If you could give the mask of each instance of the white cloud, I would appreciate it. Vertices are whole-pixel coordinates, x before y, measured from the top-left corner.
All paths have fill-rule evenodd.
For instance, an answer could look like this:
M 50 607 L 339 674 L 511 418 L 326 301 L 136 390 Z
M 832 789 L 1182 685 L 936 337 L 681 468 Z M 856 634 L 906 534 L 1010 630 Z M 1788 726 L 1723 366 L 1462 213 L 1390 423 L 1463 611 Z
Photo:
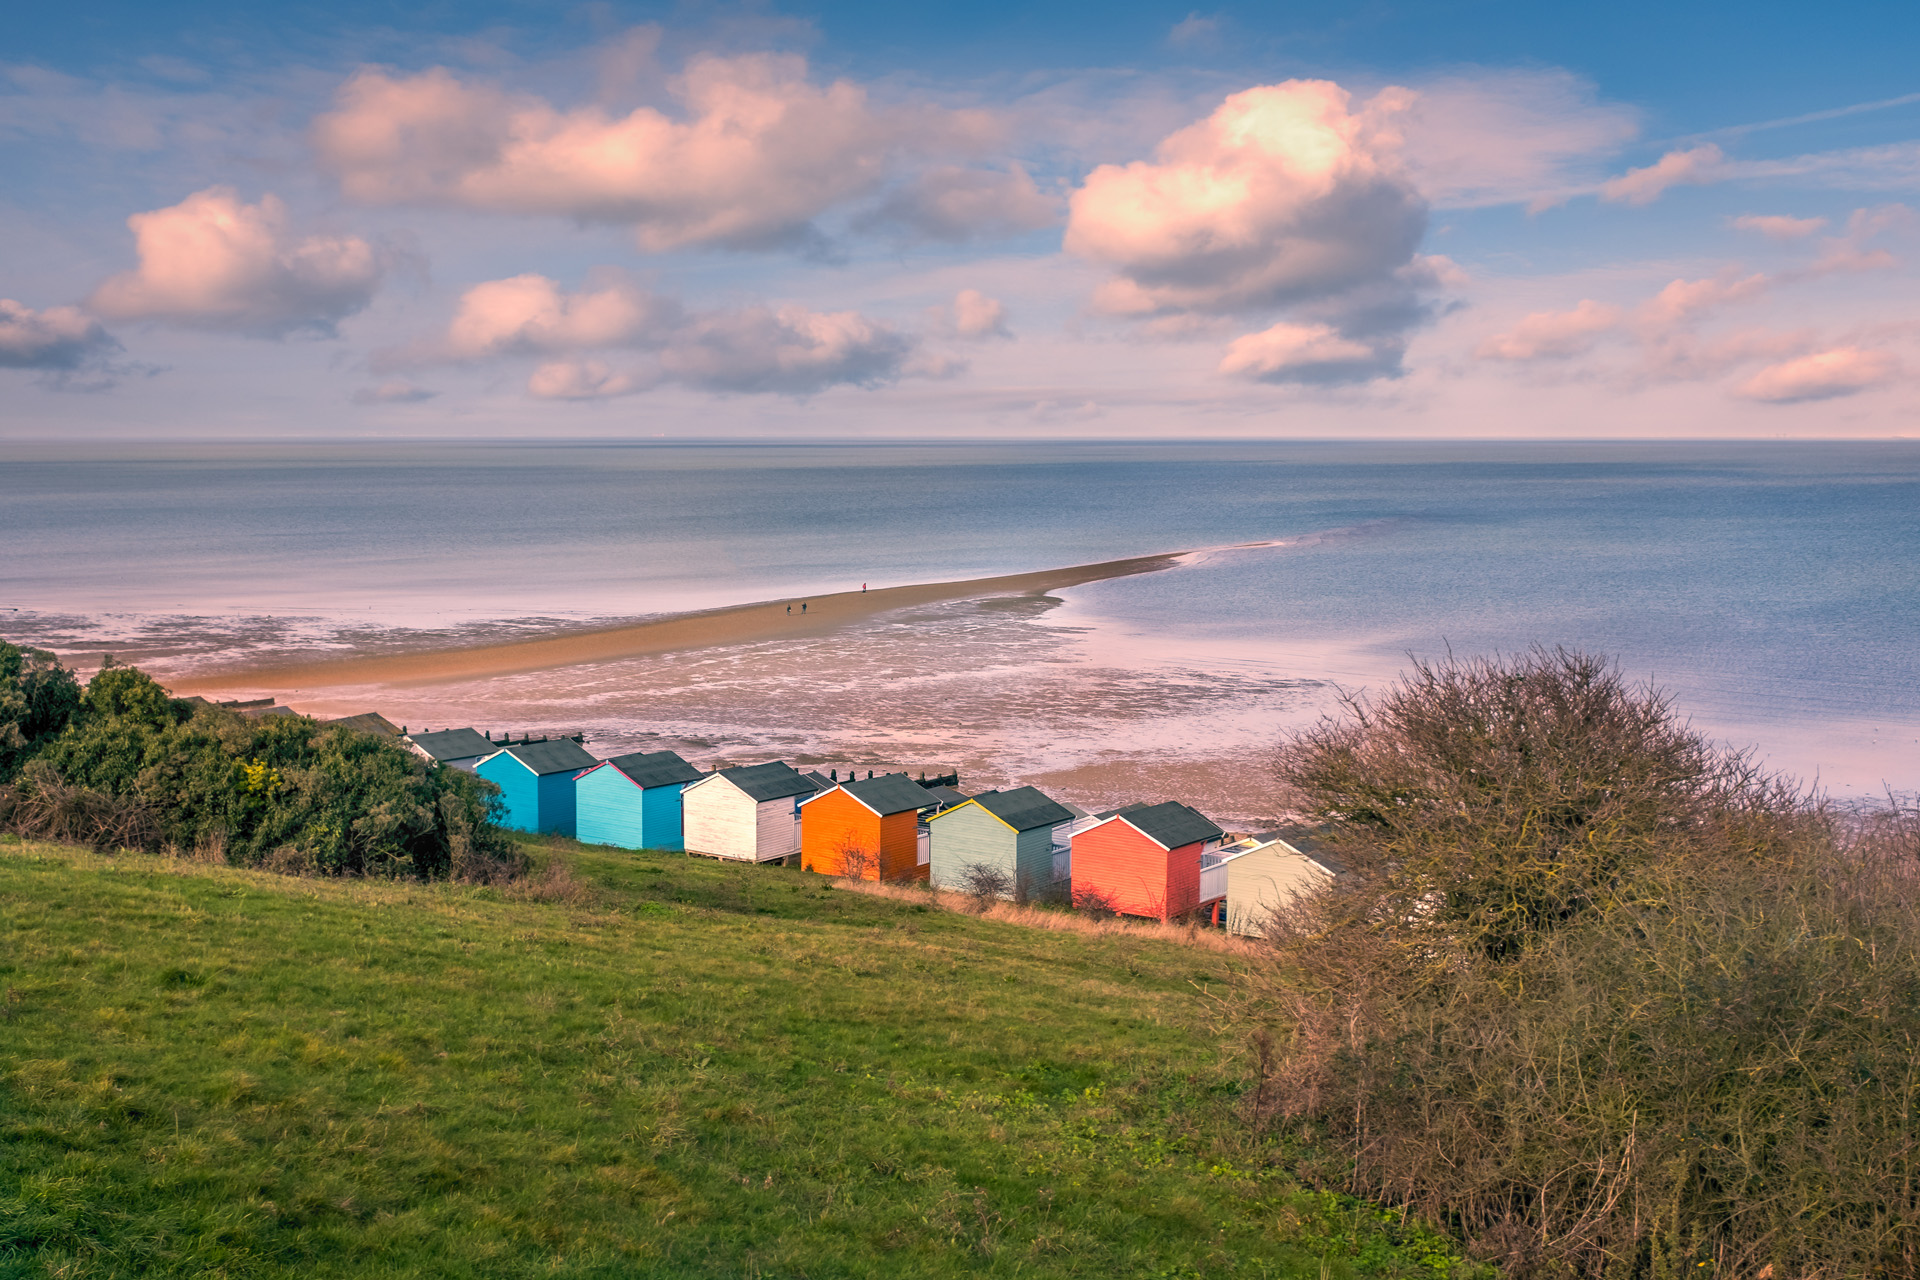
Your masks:
M 405 379 L 389 379 L 374 386 L 356 390 L 351 397 L 353 403 L 365 405 L 388 403 L 417 403 L 433 398 L 438 392 L 420 387 Z
M 1006 172 L 948 165 L 933 168 L 909 180 L 860 221 L 862 226 L 897 226 L 929 239 L 950 242 L 1016 235 L 1058 224 L 1061 214 L 1060 201 L 1041 192 L 1021 165 L 1011 164 Z
M 1230 344 L 1218 370 L 1222 374 L 1264 382 L 1326 384 L 1362 381 L 1388 374 L 1397 368 L 1399 350 L 1384 351 L 1343 336 L 1329 325 L 1300 325 L 1281 322 L 1264 331 L 1242 336 Z
M 367 241 L 353 236 L 292 234 L 285 204 L 269 193 L 256 204 L 244 204 L 232 188 L 214 187 L 195 193 L 175 206 L 132 215 L 127 221 L 134 233 L 140 266 L 104 280 L 87 302 L 92 312 L 113 319 L 152 319 L 193 327 L 272 337 L 302 331 L 331 335 L 337 322 L 365 308 L 384 275 L 381 257 Z
M 1743 398 L 1778 404 L 1823 400 L 1846 396 L 1886 384 L 1898 378 L 1902 370 L 1897 359 L 1889 352 L 1845 346 L 1813 353 L 1765 367 L 1734 389 Z
M 73 306 L 59 306 L 36 311 L 12 299 L 0 298 L 0 368 L 28 369 L 46 372 L 66 372 L 97 365 L 121 347 L 95 319 Z
M 1603 200 L 1640 206 L 1650 204 L 1672 186 L 1713 182 L 1728 175 L 1726 158 L 1718 146 L 1707 144 L 1692 148 L 1668 152 L 1653 165 L 1634 170 L 1600 184 L 1600 195 Z
M 1221 29 L 1221 20 L 1216 16 L 1202 15 L 1196 11 L 1189 14 L 1169 30 L 1167 41 L 1172 47 L 1181 48 L 1210 45 L 1218 39 Z
M 1635 321 L 1644 332 L 1657 335 L 1689 322 L 1709 311 L 1758 298 L 1769 288 L 1771 281 L 1763 274 L 1740 275 L 1735 271 L 1726 271 L 1714 277 L 1695 280 L 1675 279 L 1638 310 Z
M 1813 235 L 1828 225 L 1828 220 L 1823 217 L 1800 218 L 1778 215 L 1743 215 L 1733 219 L 1732 225 L 1735 229 L 1755 232 L 1771 239 L 1780 240 L 1794 240 Z
M 614 372 L 603 362 L 596 360 L 560 360 L 543 363 L 534 370 L 528 381 L 528 392 L 537 398 L 575 400 L 605 399 L 634 393 L 645 388 L 643 383 L 630 374 Z
M 1002 302 L 973 289 L 963 289 L 956 296 L 951 309 L 952 328 L 957 335 L 967 338 L 1011 337 L 1006 325 L 1006 308 Z
M 816 87 L 799 56 L 763 55 L 695 58 L 671 84 L 679 115 L 644 106 L 618 116 L 595 104 L 564 111 L 538 98 L 462 82 L 443 68 L 405 77 L 364 69 L 341 88 L 335 110 L 318 118 L 312 134 L 319 152 L 352 198 L 375 203 L 431 203 L 631 225 L 642 248 L 662 252 L 695 245 L 762 248 L 805 242 L 815 235 L 810 221 L 826 210 L 878 188 L 897 154 L 971 148 L 991 132 L 985 115 L 897 105 L 877 109 L 862 88 L 846 80 Z
M 1426 206 L 1403 169 L 1397 123 L 1412 98 L 1405 90 L 1388 89 L 1353 111 L 1349 93 L 1329 81 L 1291 81 L 1233 94 L 1207 119 L 1174 133 L 1159 145 L 1155 160 L 1097 167 L 1071 199 L 1065 246 L 1075 254 L 1111 266 L 1118 274 L 1099 291 L 1095 304 L 1108 313 L 1141 316 L 1189 311 L 1235 313 L 1324 298 L 1390 278 L 1411 261 L 1426 227 Z
M 1563 312 L 1538 312 L 1529 314 L 1511 330 L 1489 338 L 1476 347 L 1477 358 L 1516 362 L 1543 359 L 1563 359 L 1582 354 L 1591 349 L 1599 337 L 1619 325 L 1623 314 L 1619 308 L 1584 298 L 1574 309 Z

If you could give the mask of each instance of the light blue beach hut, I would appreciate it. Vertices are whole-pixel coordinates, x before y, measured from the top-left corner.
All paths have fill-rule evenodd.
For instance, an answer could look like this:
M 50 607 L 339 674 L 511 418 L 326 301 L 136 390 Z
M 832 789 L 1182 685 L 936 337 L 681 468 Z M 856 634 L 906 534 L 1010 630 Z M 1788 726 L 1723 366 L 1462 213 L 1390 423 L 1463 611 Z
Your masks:
M 574 836 L 576 827 L 575 776 L 599 763 L 574 739 L 563 738 L 519 744 L 500 750 L 480 761 L 474 772 L 501 787 L 505 815 L 501 824 L 513 830 Z
M 577 838 L 583 842 L 633 849 L 683 850 L 683 806 L 681 790 L 704 775 L 671 750 L 632 753 L 610 759 L 575 777 L 576 798 Z
M 930 877 L 935 887 L 970 889 L 983 882 L 980 871 L 998 877 L 1008 893 L 1020 900 L 1046 893 L 1055 880 L 1055 829 L 1074 821 L 1074 813 L 1032 786 L 983 793 L 935 815 L 927 821 L 930 829 Z

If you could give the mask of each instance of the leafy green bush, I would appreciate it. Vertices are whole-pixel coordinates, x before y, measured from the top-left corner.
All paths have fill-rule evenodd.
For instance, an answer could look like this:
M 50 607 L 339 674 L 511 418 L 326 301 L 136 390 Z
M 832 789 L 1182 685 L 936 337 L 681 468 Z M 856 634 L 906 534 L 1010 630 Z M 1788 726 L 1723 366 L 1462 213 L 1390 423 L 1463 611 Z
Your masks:
M 301 874 L 405 875 L 486 881 L 510 878 L 524 870 L 523 859 L 497 827 L 497 788 L 471 774 L 431 764 L 385 738 L 341 728 L 326 729 L 301 716 L 248 718 L 207 704 L 174 699 L 137 668 L 107 665 L 74 699 L 69 720 L 57 735 L 43 738 L 0 804 L 0 818 L 25 834 L 148 848 L 168 846 L 214 858 Z
M 1690 732 L 1658 693 L 1627 688 L 1607 665 L 1580 654 L 1538 652 L 1518 660 L 1423 666 L 1359 714 L 1304 734 L 1288 747 L 1282 771 L 1352 865 L 1330 890 L 1278 914 L 1270 958 L 1245 989 L 1243 1012 L 1276 1032 L 1253 1095 L 1259 1120 L 1336 1157 L 1318 1176 L 1456 1226 L 1479 1253 L 1517 1272 L 1605 1276 L 1914 1274 L 1920 1267 L 1920 918 L 1920 830 L 1910 814 L 1854 822 L 1826 811 Z
M 42 650 L 22 649 L 0 640 L 0 784 L 12 779 L 31 756 L 66 727 L 81 703 L 81 688 L 72 673 L 60 665 L 54 655 Z

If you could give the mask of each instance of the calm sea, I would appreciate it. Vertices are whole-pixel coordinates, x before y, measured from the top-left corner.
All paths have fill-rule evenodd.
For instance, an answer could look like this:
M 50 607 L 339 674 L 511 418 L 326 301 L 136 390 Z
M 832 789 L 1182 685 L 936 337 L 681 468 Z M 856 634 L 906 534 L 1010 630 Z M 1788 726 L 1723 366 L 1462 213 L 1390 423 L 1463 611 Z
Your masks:
M 1567 644 L 1602 650 L 1672 691 L 1699 725 L 1841 793 L 1920 784 L 1920 444 L 901 443 L 654 442 L 102 446 L 0 445 L 0 634 L 84 656 L 112 647 L 167 674 L 260 652 L 494 636 L 853 586 L 962 578 L 1171 550 L 1279 543 L 1200 556 L 1177 570 L 1080 588 L 1035 605 L 924 609 L 815 644 L 761 646 L 432 691 L 362 691 L 357 700 L 425 720 L 586 727 L 607 743 L 674 741 L 705 752 L 857 759 L 875 749 L 964 762 L 995 777 L 1097 777 L 1102 766 L 1242 757 L 1329 703 L 1334 689 L 1388 679 L 1406 657 Z

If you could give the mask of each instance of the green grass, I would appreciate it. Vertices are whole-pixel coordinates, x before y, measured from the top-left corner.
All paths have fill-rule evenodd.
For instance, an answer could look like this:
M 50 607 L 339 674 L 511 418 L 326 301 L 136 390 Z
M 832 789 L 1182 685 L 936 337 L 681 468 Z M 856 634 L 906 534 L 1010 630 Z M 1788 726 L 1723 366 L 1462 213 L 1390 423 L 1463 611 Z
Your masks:
M 591 886 L 591 901 L 537 902 L 465 886 L 299 879 L 129 855 L 0 840 L 0 1276 L 271 1275 L 914 1277 L 1441 1275 L 1452 1269 L 1445 1242 L 1362 1205 L 1298 1189 L 1233 1124 L 1241 1074 L 1199 988 L 1226 980 L 1229 956 L 1170 943 L 1033 930 L 838 890 L 803 872 L 556 845 L 536 848 Z

